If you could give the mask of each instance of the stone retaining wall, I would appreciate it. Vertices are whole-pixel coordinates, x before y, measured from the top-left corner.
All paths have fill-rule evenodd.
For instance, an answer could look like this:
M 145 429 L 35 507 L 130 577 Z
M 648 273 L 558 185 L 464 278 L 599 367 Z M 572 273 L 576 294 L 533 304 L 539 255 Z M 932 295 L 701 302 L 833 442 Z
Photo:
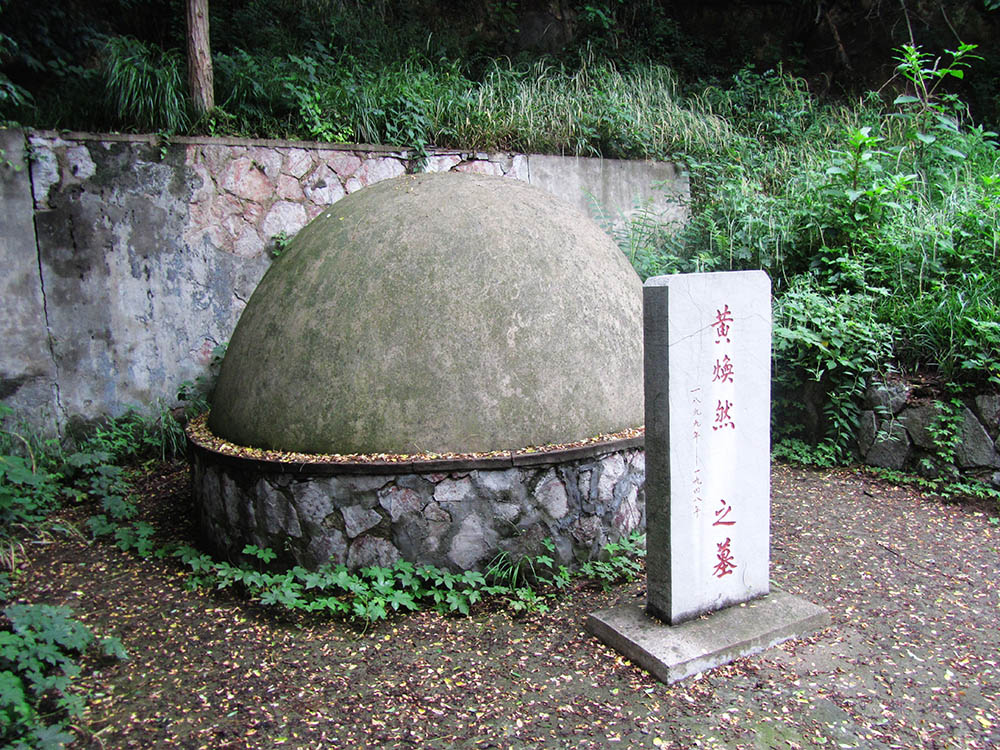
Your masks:
M 542 540 L 549 538 L 555 543 L 557 563 L 571 565 L 597 557 L 606 543 L 645 527 L 644 452 L 639 446 L 551 464 L 423 473 L 311 475 L 307 472 L 277 471 L 258 461 L 227 459 L 195 445 L 192 455 L 192 485 L 206 541 L 229 559 L 238 559 L 246 543 L 278 551 L 279 562 L 313 568 L 327 562 L 345 564 L 352 569 L 373 565 L 390 565 L 400 558 L 457 570 L 485 569 L 498 553 L 506 551 L 515 559 L 543 552 Z
M 270 263 L 272 251 L 331 203 L 366 185 L 404 173 L 414 166 L 410 153 L 387 147 L 228 139 L 79 134 L 0 130 L 0 185 L 4 201 L 0 261 L 7 272 L 0 280 L 0 294 L 6 303 L 0 311 L 0 398 L 48 433 L 76 420 L 121 414 L 128 405 L 172 404 L 179 384 L 205 373 L 214 347 L 228 339 L 246 301 Z M 636 201 L 648 201 L 665 220 L 683 220 L 688 179 L 672 164 L 497 153 L 431 152 L 426 170 L 481 172 L 526 180 L 582 207 L 598 203 L 614 216 L 628 211 Z
M 982 393 L 963 398 L 961 407 L 952 407 L 938 398 L 920 395 L 914 385 L 894 380 L 874 383 L 868 388 L 858 441 L 862 460 L 870 465 L 899 470 L 915 471 L 927 476 L 956 477 L 960 475 L 985 479 L 1000 488 L 1000 394 L 993 392 Z M 954 408 L 957 443 L 943 454 L 942 415 Z

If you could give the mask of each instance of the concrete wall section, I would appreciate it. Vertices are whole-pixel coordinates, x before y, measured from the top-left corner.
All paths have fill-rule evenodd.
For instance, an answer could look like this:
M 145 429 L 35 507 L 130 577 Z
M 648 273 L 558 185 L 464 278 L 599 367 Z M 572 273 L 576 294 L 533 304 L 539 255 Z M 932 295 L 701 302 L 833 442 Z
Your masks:
M 58 380 L 46 325 L 45 302 L 37 255 L 30 179 L 25 140 L 21 131 L 0 131 L 0 261 L 4 270 L 0 278 L 0 401 L 13 405 L 37 427 L 46 432 L 53 432 L 57 424 Z
M 644 211 L 665 224 L 679 225 L 688 219 L 689 180 L 687 175 L 675 163 L 533 155 L 528 158 L 528 181 L 589 214 L 605 226 L 611 225 L 620 230 L 637 212 Z
M 387 147 L 180 137 L 164 143 L 154 136 L 29 133 L 27 150 L 21 131 L 0 131 L 6 158 L 0 177 L 3 193 L 0 259 L 8 273 L 0 281 L 4 302 L 0 318 L 0 398 L 47 433 L 75 419 L 119 414 L 130 406 L 173 402 L 178 384 L 205 373 L 214 346 L 228 340 L 247 299 L 269 265 L 272 251 L 329 205 L 364 186 L 401 174 L 414 166 L 410 153 Z M 618 216 L 647 195 L 686 195 L 687 181 L 670 165 L 508 154 L 467 153 L 441 150 L 431 153 L 426 171 L 465 171 L 501 175 L 532 182 L 580 207 L 591 206 L 590 194 L 600 199 L 607 215 Z M 650 185 L 667 178 L 676 180 L 672 191 L 654 191 Z
M 179 382 L 201 374 L 214 346 L 227 338 L 247 298 L 268 265 L 262 246 L 247 257 L 237 257 L 229 246 L 192 224 L 197 217 L 195 197 L 205 183 L 186 147 L 168 148 L 162 157 L 157 146 L 139 142 L 75 142 L 35 136 L 30 139 L 37 157 L 31 168 L 36 200 L 37 255 L 46 294 L 51 345 L 59 373 L 59 421 L 121 413 L 127 406 L 172 402 Z

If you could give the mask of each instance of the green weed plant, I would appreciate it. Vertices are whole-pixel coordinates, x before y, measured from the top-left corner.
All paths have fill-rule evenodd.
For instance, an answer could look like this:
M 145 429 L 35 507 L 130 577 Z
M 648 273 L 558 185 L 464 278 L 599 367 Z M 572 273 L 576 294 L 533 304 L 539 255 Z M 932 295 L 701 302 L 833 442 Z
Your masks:
M 517 559 L 501 552 L 483 573 L 472 571 L 456 573 L 429 565 L 415 565 L 402 559 L 391 566 L 371 566 L 352 573 L 343 565 L 326 564 L 313 572 L 299 566 L 274 573 L 267 568 L 277 557 L 275 551 L 247 544 L 242 553 L 257 565 L 232 565 L 186 545 L 155 550 L 154 555 L 175 557 L 191 572 L 185 584 L 192 587 L 234 588 L 263 605 L 295 611 L 325 614 L 371 624 L 401 612 L 432 609 L 443 614 L 467 616 L 475 604 L 490 599 L 501 602 L 514 615 L 547 612 L 552 598 L 571 583 L 572 575 L 565 566 L 555 564 L 553 541 L 545 540 L 542 552 Z M 601 560 L 582 565 L 579 575 L 600 582 L 604 587 L 636 578 L 641 568 L 639 560 L 644 553 L 644 535 L 637 533 L 605 546 Z
M 603 547 L 601 556 L 582 565 L 580 571 L 581 575 L 598 582 L 606 589 L 615 584 L 631 580 L 638 576 L 641 569 L 641 560 L 645 555 L 645 535 L 639 532 L 634 532 L 630 535 L 608 543 Z
M 131 37 L 120 36 L 108 38 L 104 51 L 104 73 L 106 102 L 113 121 L 118 124 L 145 132 L 177 133 L 186 129 L 190 121 L 186 100 L 185 61 L 177 50 L 161 50 Z
M 2 610 L 9 627 L 0 630 L 0 741 L 6 747 L 21 749 L 36 748 L 42 749 L 61 748 L 76 738 L 69 730 L 69 722 L 82 716 L 86 697 L 72 689 L 72 682 L 80 673 L 79 659 L 88 649 L 97 648 L 106 656 L 122 659 L 127 655 L 117 638 L 96 638 L 86 626 L 74 618 L 69 608 L 38 604 L 10 604 Z
M 13 570 L 20 544 L 17 540 L 18 533 L 39 535 L 49 515 L 60 506 L 64 494 L 63 477 L 59 470 L 59 461 L 54 457 L 57 441 L 43 440 L 29 432 L 11 426 L 14 421 L 14 411 L 0 402 L 0 565 Z
M 71 449 L 56 439 L 43 440 L 29 433 L 27 438 L 12 429 L 0 429 L 0 562 L 13 571 L 21 544 L 18 537 L 43 536 L 51 532 L 80 533 L 64 524 L 53 524 L 47 519 L 64 503 L 89 504 L 96 512 L 85 522 L 93 537 L 109 536 L 123 550 L 133 549 L 145 555 L 153 551 L 153 528 L 147 523 L 135 520 L 137 510 L 131 490 L 130 467 L 146 460 L 165 460 L 176 457 L 183 449 L 183 431 L 168 409 L 146 416 L 133 409 L 116 419 L 107 420 L 95 427 Z M 13 411 L 0 403 L 0 418 L 11 422 Z
M 1000 491 L 983 482 L 944 476 L 923 476 L 916 474 L 877 467 L 865 467 L 866 471 L 880 478 L 897 485 L 914 487 L 923 492 L 930 493 L 950 502 L 960 502 L 967 499 L 985 500 L 993 502 L 997 516 L 989 516 L 989 522 L 994 525 L 1000 524 Z

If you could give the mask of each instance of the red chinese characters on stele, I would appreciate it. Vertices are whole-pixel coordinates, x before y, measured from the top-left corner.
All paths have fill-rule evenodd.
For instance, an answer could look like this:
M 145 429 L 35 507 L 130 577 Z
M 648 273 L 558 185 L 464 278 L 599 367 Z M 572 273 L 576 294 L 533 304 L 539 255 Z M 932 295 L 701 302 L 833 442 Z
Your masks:
M 726 536 L 723 541 L 716 542 L 716 560 L 713 570 L 713 576 L 720 579 L 732 574 L 737 565 L 731 549 L 731 536 Z M 711 325 L 715 333 L 715 344 L 725 350 L 731 343 L 731 332 L 734 318 L 728 304 L 724 304 L 722 309 L 717 309 L 715 319 Z M 735 364 L 727 352 L 723 351 L 715 360 L 712 375 L 712 383 L 717 383 L 727 390 L 735 383 L 736 369 Z M 732 412 L 734 403 L 728 398 L 718 398 L 712 428 L 713 432 L 729 429 L 735 431 L 736 425 Z M 720 506 L 715 512 L 712 527 L 731 527 L 736 525 L 735 517 L 731 517 L 733 507 L 724 499 L 720 499 Z
M 730 548 L 731 539 L 728 536 L 724 541 L 717 544 L 717 562 L 714 568 L 714 574 L 718 579 L 731 574 L 736 567 Z
M 721 361 L 717 359 L 714 366 L 713 377 L 712 382 L 730 383 L 734 382 L 734 367 L 728 355 L 724 355 Z
M 734 320 L 728 304 L 725 304 L 722 310 L 717 310 L 716 318 L 712 325 L 715 329 L 717 337 L 715 343 L 718 344 L 724 339 L 726 343 L 730 343 L 729 335 L 730 327 Z
M 715 411 L 715 422 L 713 425 L 713 432 L 727 427 L 735 430 L 735 424 L 730 414 L 733 403 L 728 400 L 719 399 Z

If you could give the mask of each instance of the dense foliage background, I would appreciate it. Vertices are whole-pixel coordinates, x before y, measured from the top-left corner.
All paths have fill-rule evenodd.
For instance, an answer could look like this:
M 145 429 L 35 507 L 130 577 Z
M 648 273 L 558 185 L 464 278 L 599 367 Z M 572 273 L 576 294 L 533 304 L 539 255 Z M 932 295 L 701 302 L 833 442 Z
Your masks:
M 775 286 L 775 377 L 779 440 L 800 440 L 829 461 L 851 457 L 864 384 L 875 374 L 930 372 L 943 392 L 1000 385 L 1000 273 L 997 269 L 999 177 L 994 126 L 1000 118 L 1000 1 L 895 2 L 794 0 L 676 3 L 660 0 L 481 0 L 469 3 L 410 0 L 210 0 L 216 108 L 196 118 L 186 92 L 184 0 L 68 0 L 58 3 L 0 0 L 0 120 L 38 127 L 280 137 L 403 145 L 420 152 L 430 145 L 677 160 L 689 164 L 693 189 L 690 223 L 677 233 L 640 210 L 618 239 L 641 275 L 697 270 L 764 268 Z
M 723 83 L 749 64 L 761 71 L 778 67 L 806 79 L 812 92 L 837 96 L 879 89 L 894 73 L 890 51 L 906 42 L 935 51 L 957 48 L 959 41 L 980 45 L 979 75 L 962 83 L 959 91 L 979 121 L 997 123 L 1000 109 L 997 87 L 1000 16 L 998 0 L 911 0 L 892 4 L 867 0 L 708 0 L 699 3 L 641 0 L 208 0 L 219 112 L 204 122 L 193 121 L 185 100 L 186 0 L 61 0 L 56 4 L 27 0 L 0 0 L 0 116 L 41 127 L 250 133 L 379 140 L 404 138 L 398 116 L 434 140 L 465 138 L 438 123 L 432 103 L 443 95 L 472 97 L 484 83 L 517 82 L 541 69 L 573 74 L 588 66 L 610 64 L 626 75 L 634 67 L 665 66 L 678 75 L 682 94 L 696 93 L 708 82 Z M 590 141 L 580 147 L 615 151 L 616 144 Z M 358 122 L 358 115 L 377 103 L 383 111 Z

